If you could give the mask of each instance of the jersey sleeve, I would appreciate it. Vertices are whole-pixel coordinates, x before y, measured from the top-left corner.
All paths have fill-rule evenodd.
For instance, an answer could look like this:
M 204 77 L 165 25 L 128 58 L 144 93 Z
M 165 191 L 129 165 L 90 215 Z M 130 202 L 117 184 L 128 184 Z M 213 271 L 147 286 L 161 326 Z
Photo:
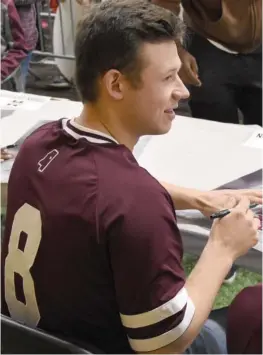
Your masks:
M 132 349 L 137 352 L 148 352 L 165 346 L 179 338 L 186 330 L 190 324 L 195 311 L 195 307 L 189 296 L 185 287 L 185 276 L 182 264 L 182 243 L 180 234 L 176 224 L 175 214 L 172 202 L 167 192 L 160 187 L 156 189 L 138 188 L 133 192 L 133 196 L 127 197 L 119 212 L 115 214 L 115 223 L 112 222 L 108 240 L 111 266 L 113 272 L 116 294 L 121 320 L 127 334 Z

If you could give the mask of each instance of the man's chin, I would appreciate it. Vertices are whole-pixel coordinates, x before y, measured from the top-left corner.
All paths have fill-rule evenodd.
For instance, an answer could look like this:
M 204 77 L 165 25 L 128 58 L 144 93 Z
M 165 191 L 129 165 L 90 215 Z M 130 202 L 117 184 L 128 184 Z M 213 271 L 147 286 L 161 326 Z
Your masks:
M 165 125 L 161 127 L 158 127 L 158 131 L 157 129 L 155 133 L 153 134 L 155 135 L 162 135 L 167 134 L 170 130 L 172 126 L 172 122 L 169 122 L 171 123 Z
M 158 126 L 152 127 L 146 130 L 142 133 L 139 135 L 142 136 L 161 135 L 167 134 L 170 130 L 172 126 L 172 122 L 168 122 L 170 123 L 160 126 Z

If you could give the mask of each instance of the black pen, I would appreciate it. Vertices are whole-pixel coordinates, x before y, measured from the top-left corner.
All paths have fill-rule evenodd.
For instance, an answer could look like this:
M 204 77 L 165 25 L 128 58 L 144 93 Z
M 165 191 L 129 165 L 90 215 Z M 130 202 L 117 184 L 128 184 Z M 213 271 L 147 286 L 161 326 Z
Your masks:
M 210 219 L 213 220 L 217 218 L 222 218 L 229 214 L 233 210 L 229 209 L 225 209 L 215 213 L 210 216 Z M 253 203 L 249 205 L 250 210 L 251 209 L 254 208 L 259 205 L 257 203 Z

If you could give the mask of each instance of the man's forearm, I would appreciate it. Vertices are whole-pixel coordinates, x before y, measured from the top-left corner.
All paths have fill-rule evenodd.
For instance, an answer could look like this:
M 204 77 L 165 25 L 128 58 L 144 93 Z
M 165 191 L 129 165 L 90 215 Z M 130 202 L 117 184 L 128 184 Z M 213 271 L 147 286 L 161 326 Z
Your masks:
M 213 242 L 208 242 L 200 258 L 192 272 L 188 278 L 185 285 L 189 295 L 195 306 L 195 314 L 189 327 L 182 337 L 178 339 L 178 346 L 180 350 L 184 351 L 193 341 L 197 336 L 210 313 L 216 296 L 220 288 L 225 277 L 231 268 L 233 261 L 220 247 Z
M 216 296 L 226 275 L 229 271 L 233 262 L 232 258 L 227 255 L 225 251 L 214 242 L 209 241 L 206 246 L 190 276 L 186 279 L 185 287 L 195 307 L 195 313 L 190 325 L 183 335 L 174 342 L 152 353 L 179 353 L 179 354 L 183 353 L 199 334 L 201 329 L 208 317 L 213 305 Z
M 160 182 L 163 187 L 167 190 L 171 197 L 174 203 L 175 207 L 176 210 L 195 209 L 199 209 L 202 203 L 202 191 L 195 189 L 180 187 L 179 187 L 175 185 L 163 182 Z
M 193 302 L 196 308 L 194 317 L 186 334 L 186 338 L 189 338 L 190 344 L 198 334 L 205 321 L 206 321 L 211 311 L 216 296 L 220 288 L 225 277 L 229 271 L 234 261 L 225 251 L 214 242 L 209 241 L 199 259 L 195 267 L 187 279 L 185 286 L 188 292 L 189 296 Z

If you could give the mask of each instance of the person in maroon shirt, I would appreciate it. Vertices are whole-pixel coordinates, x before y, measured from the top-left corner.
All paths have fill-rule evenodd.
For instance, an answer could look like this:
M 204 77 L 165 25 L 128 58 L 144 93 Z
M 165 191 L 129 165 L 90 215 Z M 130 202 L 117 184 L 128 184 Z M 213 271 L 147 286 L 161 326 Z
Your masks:
M 238 294 L 230 306 L 228 311 L 227 324 L 227 346 L 229 354 L 262 354 L 262 284 L 257 284 L 257 285 L 245 288 Z
M 160 183 L 138 164 L 131 152 L 140 136 L 148 134 L 163 134 L 169 131 L 175 117 L 173 109 L 178 105 L 179 100 L 189 95 L 178 75 L 180 64 L 175 41 L 180 39 L 183 33 L 181 20 L 169 11 L 143 0 L 109 0 L 93 6 L 80 24 L 76 40 L 76 83 L 84 105 L 81 115 L 75 118 L 66 118 L 44 125 L 25 140 L 14 163 L 9 180 L 6 225 L 2 251 L 2 312 L 17 320 L 76 342 L 88 341 L 107 353 L 158 352 L 177 352 L 225 353 L 227 340 L 218 327 L 206 321 L 217 293 L 234 260 L 257 243 L 258 220 L 249 209 L 249 201 L 261 203 L 262 191 L 227 191 L 203 192 Z M 182 263 L 183 249 L 182 240 L 176 222 L 175 209 L 196 208 L 207 214 L 229 205 L 235 207 L 229 215 L 214 223 L 209 240 L 196 266 L 190 276 L 186 279 Z
M 20 19 L 13 0 L 1 0 L 1 79 L 2 89 L 12 89 L 16 90 L 23 89 L 23 82 L 20 67 L 22 61 L 27 57 L 28 51 L 25 40 L 23 29 L 22 30 Z M 6 82 L 7 78 L 11 76 L 12 74 L 14 83 L 13 87 Z

